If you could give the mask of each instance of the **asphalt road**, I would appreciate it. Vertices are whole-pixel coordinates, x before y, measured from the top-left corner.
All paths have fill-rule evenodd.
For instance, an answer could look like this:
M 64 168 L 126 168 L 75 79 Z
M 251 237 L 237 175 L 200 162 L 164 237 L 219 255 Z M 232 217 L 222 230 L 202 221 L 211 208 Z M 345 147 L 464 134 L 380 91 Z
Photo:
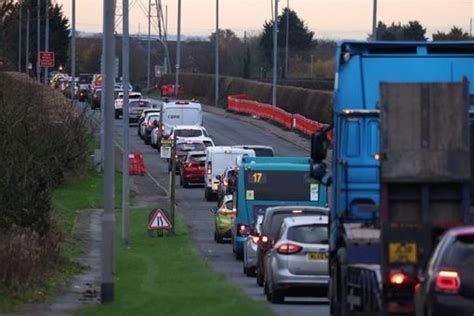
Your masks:
M 177 205 L 185 220 L 194 241 L 208 264 L 215 270 L 223 274 L 245 292 L 256 300 L 266 302 L 263 292 L 263 288 L 257 286 L 255 278 L 246 277 L 242 270 L 242 262 L 235 259 L 232 252 L 231 244 L 216 244 L 213 239 L 214 219 L 210 209 L 215 206 L 217 202 L 207 202 L 204 198 L 204 191 L 202 186 L 185 189 L 180 187 L 177 180 L 176 193 Z M 217 145 L 259 144 L 272 146 L 277 156 L 308 156 L 309 153 L 296 145 L 278 137 L 266 130 L 249 123 L 237 119 L 204 112 L 203 119 L 204 125 Z M 143 141 L 138 137 L 136 125 L 132 125 L 130 129 L 130 150 L 140 150 L 144 155 L 147 170 L 154 179 L 160 184 L 161 190 L 166 190 L 168 186 L 168 167 L 166 161 L 160 159 L 157 151 L 150 146 L 145 145 Z M 324 298 L 286 298 L 285 304 L 279 305 L 269 304 L 274 311 L 280 315 L 329 315 L 328 301 Z M 121 144 L 123 132 L 122 119 L 115 120 L 115 131 L 116 143 Z

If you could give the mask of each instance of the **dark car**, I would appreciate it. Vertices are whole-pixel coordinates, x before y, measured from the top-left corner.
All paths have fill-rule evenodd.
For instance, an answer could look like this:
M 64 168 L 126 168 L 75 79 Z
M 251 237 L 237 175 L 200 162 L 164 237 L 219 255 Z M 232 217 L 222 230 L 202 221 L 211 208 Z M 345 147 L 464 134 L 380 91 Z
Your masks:
M 419 283 L 415 287 L 416 315 L 445 315 L 468 316 L 474 315 L 474 226 L 464 226 L 466 227 L 453 228 L 445 233 L 432 255 L 427 268 Z M 399 280 L 403 281 L 404 274 L 399 272 Z M 392 277 L 395 280 L 396 275 L 394 273 Z
M 205 167 L 206 153 L 203 151 L 189 151 L 184 161 L 180 165 L 180 185 L 184 187 L 188 187 L 190 183 L 204 183 Z
M 87 101 L 88 97 L 89 99 L 89 94 L 87 90 L 83 89 L 82 89 L 78 91 L 77 97 L 79 102 L 83 102 Z
M 146 116 L 145 121 L 144 119 L 145 125 L 144 132 L 142 136 L 146 145 L 150 145 L 151 139 L 151 135 L 152 131 L 159 125 L 160 114 L 151 114 Z
M 137 123 L 144 109 L 149 108 L 151 108 L 151 104 L 149 100 L 140 99 L 138 100 L 130 100 L 129 103 L 128 107 L 129 113 L 129 123 Z
M 272 249 L 274 242 L 277 237 L 278 232 L 284 219 L 288 217 L 301 216 L 323 215 L 327 216 L 329 212 L 327 208 L 304 206 L 279 206 L 275 207 L 271 207 L 266 209 L 261 229 L 261 233 L 257 248 L 257 284 L 263 287 L 265 274 L 264 267 L 264 256 Z
M 96 89 L 93 93 L 91 97 L 91 107 L 92 109 L 96 109 L 100 108 L 101 102 L 101 98 L 102 90 L 100 89 Z
M 150 113 L 155 113 L 159 120 L 160 110 L 158 109 L 150 108 L 152 109 L 144 109 L 141 114 L 138 118 L 137 122 L 138 126 L 137 125 L 138 132 L 138 136 L 143 139 L 144 137 L 144 133 L 145 127 L 147 123 L 145 120 L 147 118 L 147 114 Z
M 217 195 L 218 204 L 221 204 L 220 203 L 222 199 L 225 195 L 233 194 L 234 190 L 235 190 L 235 186 L 238 170 L 236 167 L 229 167 L 225 169 L 224 173 L 220 176 Z
M 200 140 L 184 139 L 179 139 L 176 144 L 175 154 L 176 160 L 176 167 L 175 171 L 180 173 L 180 164 L 185 160 L 188 153 L 188 152 L 195 151 L 205 151 L 205 145 Z M 169 162 L 169 166 L 168 170 L 171 171 L 172 169 L 172 162 L 170 158 Z

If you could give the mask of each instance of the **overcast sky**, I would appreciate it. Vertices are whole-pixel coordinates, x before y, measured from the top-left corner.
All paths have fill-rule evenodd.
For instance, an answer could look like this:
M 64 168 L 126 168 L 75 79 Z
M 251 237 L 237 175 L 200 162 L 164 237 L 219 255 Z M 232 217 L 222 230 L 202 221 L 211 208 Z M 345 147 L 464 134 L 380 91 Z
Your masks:
M 290 0 L 290 6 L 307 24 L 310 29 L 315 32 L 315 38 L 347 39 L 365 39 L 371 30 L 373 0 Z M 474 0 L 378 0 L 378 20 L 388 24 L 394 21 L 404 23 L 411 20 L 419 20 L 428 30 L 427 34 L 431 39 L 431 34 L 437 30 L 448 31 L 452 25 L 460 26 L 468 33 L 470 26 L 470 19 L 474 17 Z M 241 37 L 245 31 L 254 36 L 259 33 L 265 20 L 271 19 L 271 0 L 220 0 L 220 28 L 230 28 Z M 215 29 L 215 0 L 182 0 L 182 34 L 189 36 L 207 36 Z M 100 32 L 102 28 L 102 0 L 77 0 L 77 30 L 89 32 Z M 145 12 L 148 7 L 148 0 L 129 0 L 131 6 L 130 15 L 130 33 L 147 33 L 147 20 Z M 177 0 L 162 0 L 162 4 L 168 6 L 168 34 L 176 34 L 177 8 Z M 71 0 L 52 0 L 63 5 L 65 14 L 70 18 L 71 12 Z M 280 0 L 280 11 L 286 6 L 287 0 Z M 158 33 L 153 27 L 151 32 Z M 117 13 L 121 12 L 120 5 Z M 121 0 L 116 1 L 121 4 Z

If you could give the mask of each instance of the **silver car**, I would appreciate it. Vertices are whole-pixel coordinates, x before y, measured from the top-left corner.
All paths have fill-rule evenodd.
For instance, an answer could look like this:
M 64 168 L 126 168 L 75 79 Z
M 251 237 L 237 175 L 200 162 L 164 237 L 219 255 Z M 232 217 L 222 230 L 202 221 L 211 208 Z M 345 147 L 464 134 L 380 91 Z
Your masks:
M 253 277 L 256 276 L 257 262 L 257 247 L 261 232 L 261 225 L 263 221 L 263 215 L 258 215 L 253 226 L 250 234 L 247 238 L 244 244 L 243 269 L 244 274 L 249 277 Z
M 264 263 L 266 272 L 264 285 L 267 296 L 267 300 L 273 303 L 283 303 L 285 296 L 326 296 L 329 282 L 328 261 L 328 216 L 320 216 L 311 216 L 291 217 L 285 218 L 280 229 L 277 240 L 273 248 L 265 257 Z

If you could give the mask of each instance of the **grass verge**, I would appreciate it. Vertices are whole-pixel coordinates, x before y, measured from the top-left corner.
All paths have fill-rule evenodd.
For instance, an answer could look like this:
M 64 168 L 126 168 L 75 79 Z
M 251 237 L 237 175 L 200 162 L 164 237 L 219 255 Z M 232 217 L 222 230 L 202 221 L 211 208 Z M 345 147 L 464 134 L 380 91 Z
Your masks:
M 181 218 L 177 216 L 176 237 L 149 238 L 146 233 L 149 209 L 132 209 L 130 213 L 130 246 L 122 246 L 117 235 L 116 268 L 116 294 L 114 303 L 85 308 L 78 314 L 87 316 L 100 315 L 152 315 L 157 313 L 163 315 L 257 315 L 261 316 L 273 315 L 268 307 L 250 298 L 238 288 L 230 283 L 223 275 L 214 273 L 203 261 L 195 249 L 191 241 Z M 120 214 L 117 214 L 117 231 L 120 231 Z
M 63 235 L 62 248 L 62 253 L 63 259 L 60 265 L 42 282 L 26 285 L 19 291 L 18 289 L 14 291 L 0 287 L 0 313 L 11 313 L 16 311 L 23 305 L 29 303 L 38 303 L 46 301 L 54 295 L 55 295 L 61 286 L 69 281 L 71 276 L 79 272 L 81 268 L 73 260 L 83 251 L 83 245 L 73 235 L 74 226 L 80 214 L 81 210 L 93 208 L 103 208 L 103 180 L 102 175 L 98 173 L 91 167 L 93 163 L 90 163 L 84 174 L 79 178 L 69 179 L 67 183 L 55 190 L 52 196 L 52 205 L 53 207 L 52 216 L 55 222 L 59 227 Z M 117 173 L 115 179 L 116 193 L 115 206 L 120 205 L 121 197 L 121 175 Z

